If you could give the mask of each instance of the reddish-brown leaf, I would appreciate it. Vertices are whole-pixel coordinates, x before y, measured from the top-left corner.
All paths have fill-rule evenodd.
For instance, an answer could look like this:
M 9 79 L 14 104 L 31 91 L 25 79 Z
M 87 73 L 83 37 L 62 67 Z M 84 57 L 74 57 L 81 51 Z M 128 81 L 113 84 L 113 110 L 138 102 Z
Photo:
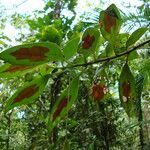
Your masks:
M 94 36 L 90 36 L 88 33 L 88 35 L 84 37 L 82 41 L 83 41 L 82 46 L 83 49 L 89 49 L 92 45 L 95 40 L 95 37 Z
M 64 107 L 66 107 L 68 102 L 68 98 L 63 98 L 59 103 L 57 108 L 53 115 L 53 121 L 59 116 Z
M 15 66 L 11 66 L 4 71 L 5 72 L 11 72 L 20 71 L 31 68 L 30 66 L 19 66 L 13 65 Z
M 99 84 L 95 84 L 94 86 L 93 84 L 92 91 L 92 97 L 93 97 L 95 101 L 99 101 L 99 100 L 103 99 L 104 96 L 106 92 L 106 87 L 103 85 Z
M 127 102 L 130 97 L 131 89 L 130 83 L 128 82 L 123 82 L 122 87 L 122 94 L 125 98 L 124 101 Z M 126 100 L 125 101 L 125 99 L 126 99 Z
M 41 61 L 45 59 L 46 58 L 45 53 L 46 53 L 50 50 L 46 47 L 38 46 L 32 46 L 34 47 L 26 48 L 21 48 L 17 50 L 16 51 L 11 53 L 11 55 L 15 57 L 17 60 L 24 59 L 29 59 L 31 61 Z
M 109 32 L 110 32 L 112 27 L 116 26 L 116 18 L 115 17 L 110 15 L 106 13 L 105 12 L 104 19 L 104 26 L 106 31 Z
M 38 88 L 36 84 L 34 85 L 32 85 L 26 88 L 22 91 L 20 92 L 18 96 L 14 99 L 13 103 L 19 102 L 24 99 L 26 98 L 30 98 L 32 96 L 38 91 L 39 87 Z

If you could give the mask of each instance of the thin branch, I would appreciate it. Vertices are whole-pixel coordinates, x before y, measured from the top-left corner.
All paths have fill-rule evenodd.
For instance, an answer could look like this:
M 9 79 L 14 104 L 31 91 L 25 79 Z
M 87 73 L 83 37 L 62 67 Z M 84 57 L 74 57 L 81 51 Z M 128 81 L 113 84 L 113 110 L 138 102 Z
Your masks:
M 98 63 L 112 60 L 119 57 L 123 56 L 132 52 L 133 51 L 134 51 L 143 46 L 146 44 L 150 43 L 150 39 L 136 46 L 129 50 L 123 52 L 114 56 L 104 58 L 98 59 L 98 60 L 85 63 L 81 64 L 71 65 L 73 66 L 62 67 L 62 69 L 67 68 L 72 68 L 81 66 L 85 67 L 89 65 L 97 64 Z
M 5 9 L 3 10 L 6 11 L 13 10 L 14 8 L 18 8 L 19 7 L 28 1 L 29 0 L 25 0 L 20 3 L 15 5 L 11 8 Z

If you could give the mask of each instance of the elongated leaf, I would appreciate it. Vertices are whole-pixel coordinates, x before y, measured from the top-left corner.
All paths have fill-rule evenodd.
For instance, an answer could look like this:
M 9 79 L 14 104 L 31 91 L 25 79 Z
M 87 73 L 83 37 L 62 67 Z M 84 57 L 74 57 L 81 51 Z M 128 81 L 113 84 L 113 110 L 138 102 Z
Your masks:
M 94 28 L 90 27 L 91 28 L 87 28 L 84 33 L 82 37 L 82 42 L 80 43 L 78 52 L 84 54 L 85 56 L 89 56 L 89 55 L 94 53 L 97 49 L 98 41 L 99 43 L 100 34 L 98 30 Z
M 121 26 L 122 22 L 119 10 L 118 9 L 114 4 L 111 4 L 105 11 L 101 11 L 100 14 L 99 20 L 100 28 L 102 34 L 105 39 L 111 42 L 115 40 L 115 38 L 114 40 L 115 36 L 119 33 Z
M 22 87 L 17 90 L 7 102 L 5 108 L 5 112 L 9 111 L 11 109 L 17 106 L 21 106 L 21 105 L 30 103 L 37 99 L 40 94 L 41 94 L 44 89 L 49 77 L 48 74 L 47 76 L 36 78 L 38 79 L 35 79 L 31 82 L 26 84 Z
M 66 90 L 64 91 L 56 102 L 54 106 L 50 115 L 50 117 L 48 121 L 48 127 L 50 133 L 54 127 L 60 122 L 62 118 L 66 115 L 68 111 L 71 107 L 74 102 L 77 98 L 78 92 L 78 83 L 79 79 L 78 77 L 72 80 L 72 81 Z
M 136 95 L 135 81 L 134 77 L 131 72 L 127 63 L 126 63 L 123 68 L 120 76 L 119 83 L 119 94 L 121 102 L 121 103 L 129 117 L 132 117 L 136 115 L 135 105 Z
M 143 27 L 141 28 L 140 28 L 133 32 L 127 41 L 126 46 L 128 47 L 132 45 L 138 41 L 148 29 L 149 28 Z
M 9 78 L 21 75 L 23 75 L 23 73 L 26 73 L 32 70 L 34 67 L 30 66 L 24 66 L 12 65 L 7 63 L 3 65 L 0 67 L 0 77 L 3 78 Z
M 5 61 L 11 63 L 9 64 L 17 65 L 21 65 L 28 66 L 37 65 L 45 63 L 49 61 L 59 61 L 63 60 L 63 56 L 61 51 L 59 47 L 59 46 L 54 43 L 46 42 L 40 42 L 42 43 L 37 43 L 27 44 L 16 46 L 8 49 L 0 53 L 0 58 Z
M 63 51 L 65 58 L 68 59 L 72 57 L 77 51 L 79 42 L 80 41 L 80 37 L 78 36 L 74 38 L 69 41 L 64 48 Z

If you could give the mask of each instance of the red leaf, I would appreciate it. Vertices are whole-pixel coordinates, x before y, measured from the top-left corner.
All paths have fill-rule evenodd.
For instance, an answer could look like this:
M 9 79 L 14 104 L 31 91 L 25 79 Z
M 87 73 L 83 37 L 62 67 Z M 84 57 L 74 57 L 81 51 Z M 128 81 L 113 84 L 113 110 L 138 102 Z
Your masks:
M 12 56 L 13 54 L 14 58 L 15 56 L 17 60 L 20 59 L 29 59 L 31 61 L 41 61 L 45 59 L 46 58 L 45 53 L 49 51 L 49 49 L 45 47 L 39 46 L 32 46 L 34 47 L 26 48 L 21 48 L 17 50 L 16 51 L 11 53 Z
M 13 65 L 15 66 L 11 66 L 4 71 L 5 72 L 12 72 L 24 70 L 32 67 L 28 66 L 19 66 Z
M 89 49 L 92 45 L 95 40 L 95 37 L 94 36 L 90 36 L 89 34 L 83 38 L 83 42 L 82 47 L 84 49 Z
M 99 100 L 103 99 L 104 96 L 106 92 L 106 87 L 104 85 L 100 84 L 95 84 L 94 86 L 93 84 L 92 91 L 92 95 L 95 101 L 99 101 Z
M 17 103 L 15 102 L 20 102 L 22 100 L 26 98 L 28 98 L 32 96 L 36 93 L 39 88 L 39 86 L 38 88 L 36 84 L 34 85 L 32 85 L 26 88 L 22 91 L 19 93 L 19 94 L 14 100 L 12 104 Z
M 66 107 L 68 102 L 68 98 L 63 98 L 59 103 L 58 107 L 54 113 L 53 116 L 53 121 L 59 116 L 64 107 Z
M 105 30 L 108 32 L 110 32 L 112 27 L 116 26 L 116 18 L 115 17 L 110 15 L 106 13 L 105 12 L 104 18 L 104 22 Z
M 123 82 L 122 87 L 123 90 L 122 93 L 124 97 L 123 99 L 125 103 L 126 102 L 127 102 L 130 97 L 131 89 L 130 83 L 128 82 Z

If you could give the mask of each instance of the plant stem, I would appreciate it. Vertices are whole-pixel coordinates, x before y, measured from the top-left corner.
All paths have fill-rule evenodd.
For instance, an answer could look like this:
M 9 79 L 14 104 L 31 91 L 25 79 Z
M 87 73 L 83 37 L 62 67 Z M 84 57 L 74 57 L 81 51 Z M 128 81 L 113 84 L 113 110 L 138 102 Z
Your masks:
M 90 65 L 96 64 L 102 62 L 109 61 L 120 57 L 130 53 L 147 44 L 150 43 L 150 39 L 146 41 L 128 50 L 116 55 L 109 57 L 102 58 L 95 61 L 85 62 L 87 63 L 73 65 L 71 66 L 61 67 L 60 69 L 72 68 L 76 67 L 80 67 L 81 66 L 86 67 Z

